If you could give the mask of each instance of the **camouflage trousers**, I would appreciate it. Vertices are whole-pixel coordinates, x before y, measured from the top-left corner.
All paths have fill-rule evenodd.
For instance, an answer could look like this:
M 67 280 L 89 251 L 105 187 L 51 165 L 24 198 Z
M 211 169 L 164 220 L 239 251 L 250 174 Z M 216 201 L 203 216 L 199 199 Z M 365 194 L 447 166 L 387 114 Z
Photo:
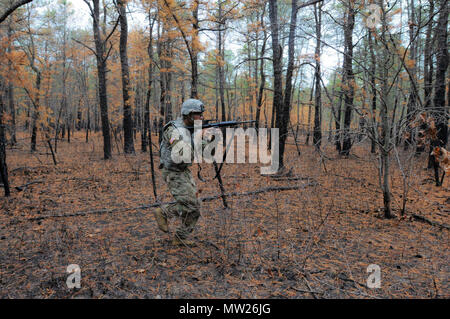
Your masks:
M 195 181 L 189 169 L 186 169 L 181 172 L 173 171 L 162 168 L 162 175 L 168 186 L 170 192 L 176 201 L 176 203 L 162 206 L 162 212 L 167 219 L 174 217 L 181 217 L 181 224 L 176 231 L 177 236 L 181 239 L 186 239 L 189 234 L 193 231 L 200 216 L 200 203 L 196 195 L 196 186 Z

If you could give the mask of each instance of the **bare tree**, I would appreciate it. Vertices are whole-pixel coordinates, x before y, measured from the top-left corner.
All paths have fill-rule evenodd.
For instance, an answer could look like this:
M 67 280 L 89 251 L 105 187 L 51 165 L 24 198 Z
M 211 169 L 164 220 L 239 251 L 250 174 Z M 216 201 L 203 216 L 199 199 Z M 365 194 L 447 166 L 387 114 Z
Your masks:
M 109 42 L 110 48 L 106 50 L 109 39 L 114 32 L 118 24 L 118 19 L 108 36 L 106 36 L 106 30 L 103 30 L 103 38 L 100 30 L 100 13 L 99 0 L 92 0 L 92 4 L 87 0 L 83 0 L 88 6 L 90 10 L 93 23 L 93 29 L 95 44 L 95 50 L 88 48 L 95 54 L 97 62 L 98 84 L 99 99 L 103 138 L 104 159 L 110 159 L 112 156 L 111 139 L 108 113 L 107 90 L 107 84 L 106 86 L 107 79 L 106 75 L 107 69 L 107 60 L 112 49 L 112 44 Z M 106 21 L 106 11 L 104 14 L 104 18 Z M 106 28 L 105 23 L 103 23 L 103 28 Z

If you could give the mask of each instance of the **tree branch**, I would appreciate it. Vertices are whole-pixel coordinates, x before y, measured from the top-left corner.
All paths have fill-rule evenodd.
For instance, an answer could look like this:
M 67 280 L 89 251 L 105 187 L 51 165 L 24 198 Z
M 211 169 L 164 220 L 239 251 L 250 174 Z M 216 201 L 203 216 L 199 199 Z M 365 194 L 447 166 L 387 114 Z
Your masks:
M 93 49 L 86 45 L 82 42 L 74 38 L 72 38 L 73 42 L 74 40 L 75 42 L 80 44 L 91 51 L 92 52 L 93 52 L 96 57 L 97 55 L 97 53 Z
M 31 2 L 33 0 L 21 0 L 12 4 L 0 17 L 0 23 L 1 23 L 11 14 L 18 8 L 26 4 Z
M 308 6 L 313 5 L 319 2 L 321 2 L 324 0 L 314 0 L 298 5 L 297 6 L 296 10 L 298 11 L 300 9 Z

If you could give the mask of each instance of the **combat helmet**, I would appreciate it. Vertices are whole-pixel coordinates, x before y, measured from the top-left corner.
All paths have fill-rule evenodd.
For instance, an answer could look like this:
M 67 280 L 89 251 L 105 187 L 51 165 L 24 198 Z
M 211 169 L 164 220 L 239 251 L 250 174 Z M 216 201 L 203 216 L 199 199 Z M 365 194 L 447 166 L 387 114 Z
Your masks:
M 203 102 L 199 101 L 201 100 L 193 99 L 187 99 L 182 105 L 181 110 L 181 114 L 185 116 L 190 114 L 191 113 L 203 113 L 205 110 Z

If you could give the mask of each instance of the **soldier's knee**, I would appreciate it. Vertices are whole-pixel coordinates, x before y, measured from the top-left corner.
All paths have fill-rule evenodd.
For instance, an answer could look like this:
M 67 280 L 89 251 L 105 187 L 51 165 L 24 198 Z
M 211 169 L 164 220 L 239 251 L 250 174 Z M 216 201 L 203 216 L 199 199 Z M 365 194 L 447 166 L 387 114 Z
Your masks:
M 186 196 L 182 201 L 182 202 L 188 211 L 199 211 L 200 209 L 200 203 L 198 199 L 194 196 Z

